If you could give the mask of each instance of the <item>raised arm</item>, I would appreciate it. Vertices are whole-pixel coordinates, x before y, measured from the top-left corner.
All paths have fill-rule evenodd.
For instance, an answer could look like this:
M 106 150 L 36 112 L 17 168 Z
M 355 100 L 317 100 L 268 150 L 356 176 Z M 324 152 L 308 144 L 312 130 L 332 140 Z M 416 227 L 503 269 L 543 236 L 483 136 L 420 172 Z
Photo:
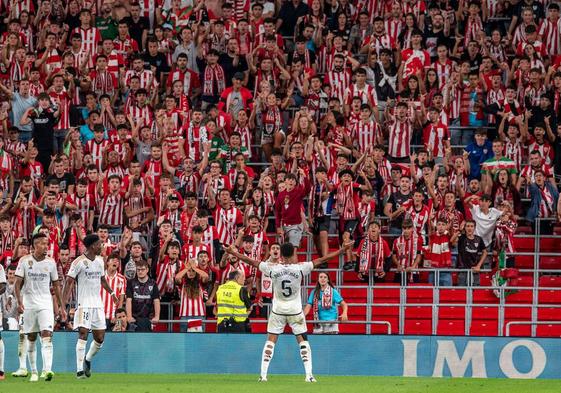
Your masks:
M 350 248 L 353 246 L 354 242 L 351 240 L 349 241 L 344 243 L 342 247 L 339 250 L 331 252 L 322 257 L 313 260 L 312 262 L 314 266 L 315 267 L 335 257 L 344 253 Z
M 261 262 L 261 261 L 254 260 L 238 252 L 233 245 L 230 245 L 229 247 L 225 249 L 225 252 L 232 255 L 236 257 L 240 260 L 249 264 L 255 267 L 258 267 Z

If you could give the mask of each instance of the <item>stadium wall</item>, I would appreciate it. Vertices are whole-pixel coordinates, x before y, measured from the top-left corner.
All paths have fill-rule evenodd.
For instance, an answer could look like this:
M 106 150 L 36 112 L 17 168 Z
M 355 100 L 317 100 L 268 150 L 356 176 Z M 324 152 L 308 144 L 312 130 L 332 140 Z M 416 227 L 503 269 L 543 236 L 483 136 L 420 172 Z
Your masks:
M 561 339 L 543 339 L 476 337 L 426 336 L 385 336 L 346 335 L 342 336 L 310 336 L 313 356 L 314 373 L 320 375 L 431 376 L 514 378 L 561 378 Z M 124 333 L 120 334 L 108 334 L 102 349 L 94 361 L 94 371 L 118 373 L 241 373 L 258 374 L 265 335 L 203 334 L 156 334 Z M 303 369 L 294 338 L 288 335 L 280 337 L 270 369 L 270 374 L 303 374 Z M 57 372 L 74 372 L 76 333 L 56 332 L 54 340 L 55 355 L 53 369 Z M 17 334 L 13 332 L 3 332 L 6 350 L 6 371 L 17 369 Z

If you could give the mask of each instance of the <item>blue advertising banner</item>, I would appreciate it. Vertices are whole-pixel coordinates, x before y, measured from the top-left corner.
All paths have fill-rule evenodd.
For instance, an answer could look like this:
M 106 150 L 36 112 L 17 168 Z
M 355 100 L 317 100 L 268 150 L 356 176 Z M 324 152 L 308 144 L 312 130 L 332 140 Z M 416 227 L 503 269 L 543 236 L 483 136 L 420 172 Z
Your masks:
M 349 335 L 333 336 L 316 336 L 309 337 L 312 349 L 314 373 L 320 375 L 337 375 L 466 377 L 487 378 L 561 378 L 561 339 L 498 338 L 494 337 L 404 336 Z M 155 334 L 113 333 L 107 335 L 103 347 L 92 363 L 96 372 L 133 373 L 258 373 L 265 336 L 256 334 L 247 335 L 223 334 L 195 334 L 161 333 Z M 298 374 L 304 372 L 295 340 L 291 335 L 283 335 L 279 339 L 270 368 L 272 374 Z M 54 358 L 53 371 L 58 372 L 75 372 L 75 348 L 77 333 L 59 332 L 54 335 Z M 6 371 L 17 370 L 17 345 L 18 337 L 16 332 L 2 332 L 6 350 Z

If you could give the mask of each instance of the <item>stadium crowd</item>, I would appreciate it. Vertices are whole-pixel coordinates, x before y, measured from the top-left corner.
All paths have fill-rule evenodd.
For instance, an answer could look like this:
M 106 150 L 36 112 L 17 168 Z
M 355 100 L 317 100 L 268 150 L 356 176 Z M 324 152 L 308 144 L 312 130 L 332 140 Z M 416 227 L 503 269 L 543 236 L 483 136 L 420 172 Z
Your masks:
M 279 242 L 286 241 L 298 247 L 307 233 L 312 234 L 316 254 L 325 255 L 329 249 L 329 235 L 338 234 L 340 243 L 353 238 L 356 247 L 345 254 L 343 267 L 363 280 L 385 281 L 393 268 L 396 282 L 418 282 L 421 276 L 415 268 L 472 269 L 475 275 L 459 274 L 458 285 L 477 284 L 478 270 L 497 263 L 490 257 L 504 251 L 514 253 L 513 236 L 518 225 L 533 225 L 548 234 L 561 217 L 557 176 L 561 170 L 561 24 L 559 3 L 546 0 L 275 0 L 142 0 L 138 3 L 125 0 L 10 0 L 0 2 L 1 29 L 0 72 L 0 256 L 8 278 L 8 290 L 2 295 L 4 318 L 18 318 L 12 289 L 18 259 L 30 252 L 30 237 L 41 231 L 49 237 L 49 255 L 57 261 L 60 278 L 65 276 L 74 258 L 84 252 L 83 238 L 94 231 L 102 238 L 107 280 L 120 299 L 116 304 L 104 290 L 106 316 L 114 330 L 146 329 L 160 318 L 160 301 L 177 303 L 176 317 L 199 320 L 212 315 L 216 289 L 235 270 L 243 270 L 252 301 L 260 304 L 272 295 L 270 279 L 224 251 L 231 244 L 253 259 L 279 258 Z M 307 309 L 316 315 L 321 307 L 343 302 L 323 277 Z M 439 285 L 453 285 L 451 274 L 440 273 Z M 201 329 L 195 320 L 188 328 Z

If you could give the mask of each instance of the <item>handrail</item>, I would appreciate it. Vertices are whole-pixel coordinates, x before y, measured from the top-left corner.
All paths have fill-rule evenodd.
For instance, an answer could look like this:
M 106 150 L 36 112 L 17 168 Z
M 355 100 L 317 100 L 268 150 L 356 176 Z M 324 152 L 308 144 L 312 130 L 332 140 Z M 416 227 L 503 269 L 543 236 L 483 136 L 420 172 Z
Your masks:
M 506 337 L 510 337 L 510 327 L 513 325 L 530 325 L 534 327 L 538 325 L 561 325 L 561 321 L 511 321 L 506 324 L 506 329 L 505 333 Z M 536 336 L 535 332 L 531 332 L 531 337 L 535 337 Z
M 335 321 L 313 320 L 307 320 L 306 323 L 317 324 L 331 324 L 335 323 L 340 324 L 346 324 L 351 325 L 356 324 L 365 325 L 383 325 L 387 327 L 387 334 L 391 334 L 392 331 L 390 322 L 383 320 L 361 321 L 352 320 L 344 321 L 339 320 Z M 154 324 L 185 324 L 189 321 L 185 320 L 160 320 Z M 255 323 L 258 324 L 268 323 L 267 319 L 253 319 L 248 322 L 251 324 Z M 201 324 L 205 325 L 210 323 L 215 324 L 217 323 L 216 319 L 203 319 Z M 193 318 L 193 319 L 197 320 L 197 318 Z

